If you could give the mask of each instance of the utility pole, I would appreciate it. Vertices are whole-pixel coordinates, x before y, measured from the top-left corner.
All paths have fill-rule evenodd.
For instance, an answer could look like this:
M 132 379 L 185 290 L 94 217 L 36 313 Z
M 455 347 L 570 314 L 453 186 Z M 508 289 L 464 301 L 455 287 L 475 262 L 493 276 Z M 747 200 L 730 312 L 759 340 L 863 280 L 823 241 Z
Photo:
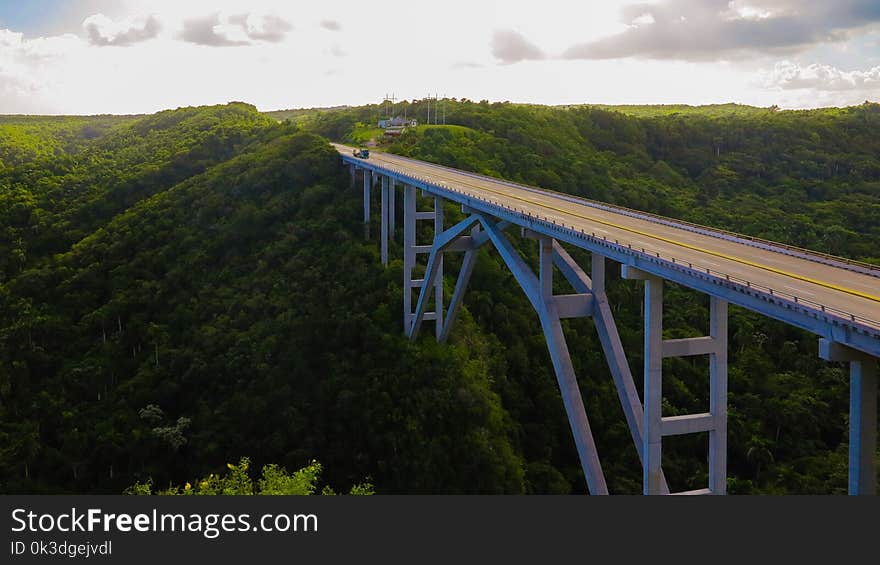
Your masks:
M 384 101 L 386 108 L 386 115 L 390 118 L 394 116 L 392 116 L 393 108 L 393 104 L 397 99 L 393 93 L 390 96 L 386 93 Z M 389 109 L 389 102 L 390 104 L 390 112 Z

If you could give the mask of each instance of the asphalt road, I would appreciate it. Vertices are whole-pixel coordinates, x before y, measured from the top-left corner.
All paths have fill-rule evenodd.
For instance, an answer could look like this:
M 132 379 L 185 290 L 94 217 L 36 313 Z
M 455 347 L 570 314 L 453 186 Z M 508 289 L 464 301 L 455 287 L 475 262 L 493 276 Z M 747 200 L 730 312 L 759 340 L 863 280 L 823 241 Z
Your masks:
M 445 167 L 401 158 L 386 153 L 370 151 L 369 163 L 395 169 L 486 201 L 505 205 L 578 229 L 653 253 L 659 252 L 662 257 L 692 264 L 696 268 L 709 269 L 787 294 L 874 321 L 880 328 L 880 278 L 813 261 L 652 222 L 561 198 L 556 194 L 512 186 L 488 177 L 477 177 Z M 335 145 L 341 154 L 351 155 L 353 148 L 342 145 Z

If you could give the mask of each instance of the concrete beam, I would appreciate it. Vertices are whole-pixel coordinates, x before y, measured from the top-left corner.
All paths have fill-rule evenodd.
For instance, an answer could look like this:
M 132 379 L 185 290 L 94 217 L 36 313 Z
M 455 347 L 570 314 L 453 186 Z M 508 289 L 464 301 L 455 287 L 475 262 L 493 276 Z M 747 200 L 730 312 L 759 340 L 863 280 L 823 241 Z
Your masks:
M 561 319 L 587 317 L 591 317 L 593 313 L 593 297 L 591 293 L 579 294 L 553 295 L 552 299 L 556 307 L 558 314 Z
M 662 418 L 662 436 L 670 436 L 704 432 L 714 429 L 715 425 L 715 419 L 711 413 L 700 413 L 696 414 L 692 414 L 669 417 Z
M 662 280 L 657 276 L 627 264 L 621 264 L 621 278 L 628 280 Z
M 664 340 L 662 345 L 664 358 L 671 357 L 681 357 L 701 355 L 715 353 L 719 348 L 719 342 L 710 336 L 703 337 L 676 339 Z
M 702 489 L 697 489 L 693 490 L 676 492 L 671 494 L 677 496 L 692 496 L 709 495 L 713 494 L 712 490 L 708 488 L 704 488 Z
M 819 357 L 824 360 L 832 362 L 850 362 L 854 361 L 865 362 L 873 360 L 876 361 L 876 358 L 862 352 L 833 341 L 823 338 L 818 339 L 819 347 Z

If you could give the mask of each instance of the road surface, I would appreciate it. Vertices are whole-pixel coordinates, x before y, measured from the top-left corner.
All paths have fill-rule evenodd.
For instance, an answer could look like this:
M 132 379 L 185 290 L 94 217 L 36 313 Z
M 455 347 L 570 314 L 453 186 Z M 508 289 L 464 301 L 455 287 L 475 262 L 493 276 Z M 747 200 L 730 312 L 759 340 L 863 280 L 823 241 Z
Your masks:
M 401 158 L 387 153 L 371 151 L 368 163 L 388 167 L 491 203 L 501 204 L 543 218 L 614 241 L 654 254 L 658 252 L 664 258 L 691 264 L 695 268 L 723 273 L 739 279 L 872 321 L 869 325 L 880 328 L 880 278 L 835 266 L 694 232 L 617 212 L 598 209 L 588 204 L 572 201 L 571 197 L 514 185 L 494 179 L 428 163 Z M 341 154 L 352 155 L 352 147 L 334 144 Z

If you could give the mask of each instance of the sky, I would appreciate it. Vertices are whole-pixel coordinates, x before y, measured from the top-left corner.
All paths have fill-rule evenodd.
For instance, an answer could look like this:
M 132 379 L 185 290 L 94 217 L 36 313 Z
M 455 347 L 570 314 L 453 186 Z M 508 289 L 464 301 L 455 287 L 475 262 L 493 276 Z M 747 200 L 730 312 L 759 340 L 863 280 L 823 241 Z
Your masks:
M 0 0 L 0 114 L 133 114 L 183 106 L 245 101 L 263 110 L 377 103 L 388 95 L 408 101 L 434 95 L 481 100 L 550 104 L 687 104 L 736 103 L 787 108 L 842 106 L 880 100 L 880 0 L 620 0 L 464 1 L 422 2 L 390 0 L 351 1 L 189 0 Z

